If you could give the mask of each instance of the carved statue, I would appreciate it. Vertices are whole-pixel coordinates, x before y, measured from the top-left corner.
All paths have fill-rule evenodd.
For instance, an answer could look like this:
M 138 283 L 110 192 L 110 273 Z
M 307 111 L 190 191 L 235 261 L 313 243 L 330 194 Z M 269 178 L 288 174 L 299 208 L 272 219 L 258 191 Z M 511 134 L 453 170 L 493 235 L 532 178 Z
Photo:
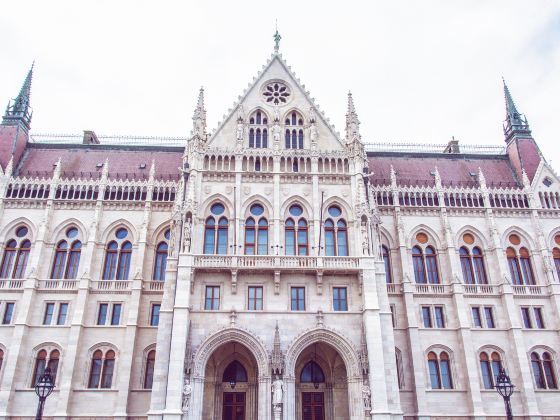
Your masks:
M 273 126 L 273 138 L 274 142 L 280 142 L 281 136 L 281 129 L 278 123 Z
M 311 143 L 316 143 L 317 141 L 318 135 L 317 128 L 315 124 L 316 123 L 312 123 L 310 127 L 310 137 Z
M 367 410 L 371 410 L 371 394 L 370 387 L 367 385 L 363 385 L 362 390 L 362 396 L 364 404 L 364 408 Z
M 364 255 L 369 255 L 369 240 L 367 232 L 367 227 L 365 223 L 361 225 L 362 244 L 363 252 Z
M 275 406 L 281 405 L 283 401 L 283 381 L 280 379 L 278 375 L 277 375 L 275 380 L 274 380 L 272 384 L 273 404 Z
M 185 221 L 183 229 L 183 252 L 188 252 L 190 251 L 191 243 L 191 237 L 192 223 L 190 219 L 189 219 Z
M 274 122 L 279 122 L 280 120 L 280 112 L 278 107 L 274 107 Z
M 314 123 L 316 120 L 316 115 L 314 107 L 310 107 L 309 114 L 309 119 L 311 123 Z
M 176 244 L 176 230 L 177 222 L 175 218 L 174 217 L 171 221 L 170 226 L 170 237 L 168 247 L 169 245 L 169 252 L 171 255 L 174 251 Z
M 238 119 L 237 123 L 236 136 L 237 140 L 241 141 L 243 140 L 244 128 L 243 121 L 242 119 Z
M 188 378 L 185 378 L 183 388 L 182 394 L 183 400 L 182 408 L 184 412 L 187 412 L 189 407 L 191 394 L 192 394 L 192 387 Z

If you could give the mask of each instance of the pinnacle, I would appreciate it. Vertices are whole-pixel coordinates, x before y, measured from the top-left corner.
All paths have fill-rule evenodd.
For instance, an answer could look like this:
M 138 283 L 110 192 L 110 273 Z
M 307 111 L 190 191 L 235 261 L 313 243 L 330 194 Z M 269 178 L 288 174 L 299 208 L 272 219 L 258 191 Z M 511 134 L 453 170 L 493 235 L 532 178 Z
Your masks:
M 508 87 L 503 77 L 502 78 L 504 88 L 504 92 L 506 108 L 506 112 L 508 116 L 514 117 L 519 114 Z

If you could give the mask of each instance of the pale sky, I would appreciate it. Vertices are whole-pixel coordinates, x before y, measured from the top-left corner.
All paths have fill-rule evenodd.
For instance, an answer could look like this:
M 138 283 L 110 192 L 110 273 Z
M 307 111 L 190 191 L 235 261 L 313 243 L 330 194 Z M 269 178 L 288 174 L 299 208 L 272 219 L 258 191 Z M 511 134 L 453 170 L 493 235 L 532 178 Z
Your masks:
M 503 145 L 502 121 L 505 115 L 501 76 L 505 77 L 519 110 L 527 115 L 535 138 L 546 158 L 559 168 L 560 82 L 560 1 L 350 1 L 138 1 L 113 0 L 77 1 L 19 1 L 4 1 L 0 8 L 0 105 L 16 96 L 33 59 L 36 63 L 31 98 L 34 111 L 32 133 L 79 133 L 88 128 L 99 134 L 167 136 L 188 136 L 192 125 L 191 119 L 200 85 L 205 87 L 209 129 L 213 129 L 271 55 L 276 18 L 282 38 L 280 52 L 340 132 L 344 131 L 347 91 L 352 90 L 365 141 L 445 143 L 453 136 L 464 143 Z

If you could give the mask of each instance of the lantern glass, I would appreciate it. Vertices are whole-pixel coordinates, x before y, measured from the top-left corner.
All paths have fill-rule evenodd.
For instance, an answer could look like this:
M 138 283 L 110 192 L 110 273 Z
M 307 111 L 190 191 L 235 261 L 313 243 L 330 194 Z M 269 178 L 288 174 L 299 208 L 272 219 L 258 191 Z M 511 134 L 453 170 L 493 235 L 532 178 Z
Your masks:
M 496 389 L 501 396 L 505 398 L 509 398 L 513 394 L 514 386 L 511 382 L 510 378 L 506 373 L 504 369 L 502 369 L 497 378 L 496 383 Z
M 229 382 L 231 388 L 234 389 L 236 385 L 236 382 L 232 380 L 232 381 Z
M 53 380 L 50 369 L 48 367 L 38 380 L 35 386 L 35 391 L 40 399 L 44 399 L 50 395 L 54 387 Z

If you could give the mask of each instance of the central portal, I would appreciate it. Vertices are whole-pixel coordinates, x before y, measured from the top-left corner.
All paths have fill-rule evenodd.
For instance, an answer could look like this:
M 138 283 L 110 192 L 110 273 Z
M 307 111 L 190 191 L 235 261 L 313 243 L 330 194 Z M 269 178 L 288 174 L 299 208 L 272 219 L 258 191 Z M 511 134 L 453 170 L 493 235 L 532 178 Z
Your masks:
M 324 420 L 324 398 L 322 392 L 302 392 L 302 402 L 303 420 Z
M 245 392 L 224 392 L 223 397 L 223 411 L 222 420 L 245 420 Z

